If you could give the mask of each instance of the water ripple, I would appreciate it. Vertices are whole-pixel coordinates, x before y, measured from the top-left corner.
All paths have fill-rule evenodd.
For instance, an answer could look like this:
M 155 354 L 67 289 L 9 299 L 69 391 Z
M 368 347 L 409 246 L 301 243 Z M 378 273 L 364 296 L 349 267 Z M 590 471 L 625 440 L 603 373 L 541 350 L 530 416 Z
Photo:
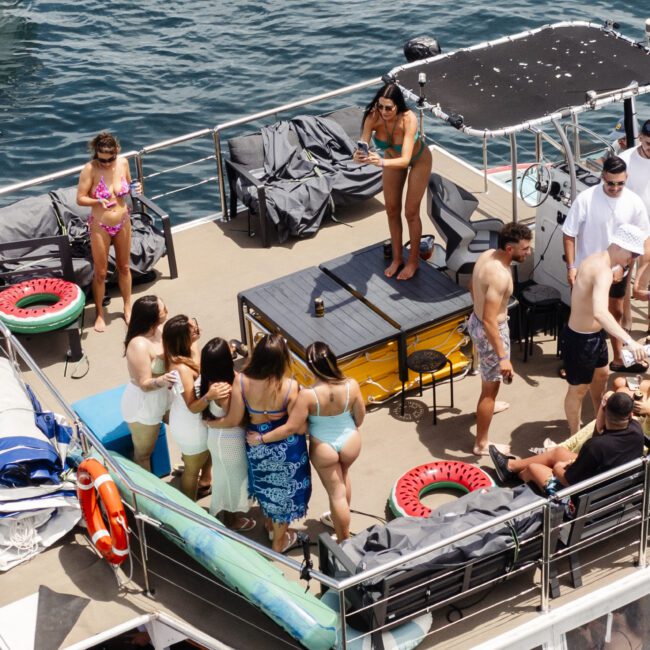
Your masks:
M 221 0 L 188 0 L 164 3 L 154 0 L 101 2 L 97 0 L 23 2 L 0 0 L 0 186 L 78 164 L 86 160 L 85 142 L 102 127 L 116 130 L 125 149 L 137 148 L 309 95 L 313 95 L 382 74 L 403 62 L 402 43 L 416 35 L 435 35 L 447 50 L 563 19 L 615 19 L 626 34 L 641 37 L 645 12 L 640 3 L 629 0 L 594 0 L 587 7 L 582 0 L 568 0 L 541 8 L 537 1 L 483 3 L 478 0 L 432 3 L 427 0 L 381 0 L 371 3 L 361 0 L 332 0 L 326 3 L 306 3 L 302 0 L 274 0 L 225 3 Z M 450 133 L 432 125 L 429 129 L 444 140 Z M 196 144 L 196 155 L 203 155 L 210 142 Z M 370 93 L 362 93 L 354 100 L 365 104 Z M 600 117 L 602 124 L 608 124 L 611 117 Z M 175 154 L 160 154 L 161 161 Z

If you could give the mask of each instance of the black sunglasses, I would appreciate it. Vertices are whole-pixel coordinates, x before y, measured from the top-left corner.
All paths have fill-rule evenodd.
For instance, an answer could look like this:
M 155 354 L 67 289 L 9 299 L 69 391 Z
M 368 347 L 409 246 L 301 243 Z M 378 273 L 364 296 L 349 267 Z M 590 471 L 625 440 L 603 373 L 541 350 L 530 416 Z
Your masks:
M 100 158 L 98 154 L 95 154 L 94 158 L 99 162 L 102 163 L 107 164 L 111 163 L 116 160 L 118 154 L 114 154 L 110 157 L 105 159 L 101 158 Z
M 620 187 L 625 185 L 627 181 L 612 181 L 603 179 L 606 185 L 610 187 Z

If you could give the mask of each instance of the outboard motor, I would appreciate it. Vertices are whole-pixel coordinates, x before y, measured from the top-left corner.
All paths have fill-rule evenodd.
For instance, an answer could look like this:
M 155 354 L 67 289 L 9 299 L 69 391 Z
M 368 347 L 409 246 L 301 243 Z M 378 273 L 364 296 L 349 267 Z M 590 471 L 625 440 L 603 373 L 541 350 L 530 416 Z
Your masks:
M 442 50 L 436 38 L 427 36 L 420 36 L 411 39 L 404 44 L 404 54 L 408 62 L 411 62 L 432 57 L 442 53 Z

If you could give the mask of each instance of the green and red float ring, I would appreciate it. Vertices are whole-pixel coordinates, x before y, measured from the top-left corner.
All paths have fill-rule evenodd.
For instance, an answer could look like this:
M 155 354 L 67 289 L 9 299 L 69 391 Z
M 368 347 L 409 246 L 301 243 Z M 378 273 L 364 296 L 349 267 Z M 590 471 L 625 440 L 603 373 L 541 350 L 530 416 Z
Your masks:
M 422 497 L 433 490 L 447 488 L 457 489 L 464 493 L 487 488 L 494 486 L 493 480 L 480 467 L 459 461 L 439 461 L 418 466 L 410 470 L 398 478 L 391 491 L 389 502 L 392 511 L 396 516 L 429 517 L 432 511 L 421 502 Z
M 35 278 L 12 286 L 0 292 L 0 319 L 13 333 L 40 333 L 62 328 L 77 320 L 85 305 L 85 295 L 78 285 L 59 278 Z M 49 303 L 30 308 L 34 303 Z

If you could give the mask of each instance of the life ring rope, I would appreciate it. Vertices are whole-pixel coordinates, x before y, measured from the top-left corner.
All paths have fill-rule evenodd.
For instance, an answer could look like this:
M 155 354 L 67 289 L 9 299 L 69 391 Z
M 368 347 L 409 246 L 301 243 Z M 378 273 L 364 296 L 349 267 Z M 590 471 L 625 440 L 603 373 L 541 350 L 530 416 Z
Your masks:
M 104 466 L 94 458 L 87 458 L 79 465 L 77 482 L 79 499 L 92 544 L 107 561 L 116 566 L 122 563 L 130 553 L 129 535 L 130 531 L 126 522 L 126 516 L 117 486 Z M 100 500 L 106 512 L 108 523 L 104 519 L 100 506 Z

